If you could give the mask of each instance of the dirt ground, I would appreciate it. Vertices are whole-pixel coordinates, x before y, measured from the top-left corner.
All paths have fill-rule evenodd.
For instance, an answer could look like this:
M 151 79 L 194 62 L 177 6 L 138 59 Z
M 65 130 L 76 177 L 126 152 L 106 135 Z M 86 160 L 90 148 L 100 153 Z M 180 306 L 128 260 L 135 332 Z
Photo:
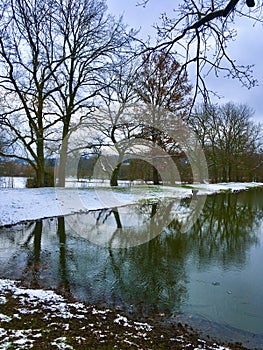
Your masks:
M 93 305 L 88 305 L 50 291 L 23 288 L 16 281 L 2 283 L 0 290 L 0 349 L 87 349 L 91 350 L 136 349 L 148 350 L 199 349 L 221 350 L 226 349 L 247 349 L 238 343 L 232 344 L 220 344 L 208 337 L 203 339 L 190 327 L 179 322 L 163 326 L 157 319 L 134 320 L 128 317 L 120 310 L 99 308 Z

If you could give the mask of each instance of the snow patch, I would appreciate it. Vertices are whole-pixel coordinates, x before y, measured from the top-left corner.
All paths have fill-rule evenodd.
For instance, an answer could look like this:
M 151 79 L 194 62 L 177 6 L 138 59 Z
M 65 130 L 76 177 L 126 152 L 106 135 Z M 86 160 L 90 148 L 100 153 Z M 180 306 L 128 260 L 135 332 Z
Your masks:
M 67 341 L 66 337 L 58 337 L 60 338 L 56 338 L 52 343 L 51 341 L 51 345 L 56 346 L 59 350 L 66 349 L 75 349 L 71 346 L 66 344 L 66 339 Z
M 13 319 L 8 316 L 1 313 L 0 314 L 0 321 L 3 322 L 9 322 Z

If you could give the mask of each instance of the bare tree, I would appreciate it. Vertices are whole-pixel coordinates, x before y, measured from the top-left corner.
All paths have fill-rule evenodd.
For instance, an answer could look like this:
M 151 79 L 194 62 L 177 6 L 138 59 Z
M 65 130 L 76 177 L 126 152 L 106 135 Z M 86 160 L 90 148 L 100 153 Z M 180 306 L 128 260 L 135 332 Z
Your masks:
M 253 75 L 252 68 L 253 64 L 243 65 L 238 64 L 238 60 L 231 56 L 228 50 L 228 44 L 235 39 L 237 32 L 236 22 L 240 19 L 245 20 L 250 19 L 254 22 L 258 21 L 262 23 L 262 5 L 260 1 L 256 7 L 254 0 L 230 0 L 226 1 L 220 0 L 187 0 L 180 3 L 174 11 L 174 17 L 170 18 L 164 13 L 162 17 L 162 23 L 156 26 L 159 36 L 158 42 L 154 47 L 146 49 L 154 52 L 157 49 L 163 49 L 176 51 L 184 58 L 183 66 L 186 70 L 191 65 L 195 66 L 195 91 L 193 103 L 200 92 L 206 102 L 209 97 L 209 90 L 206 80 L 206 76 L 212 71 L 217 75 L 222 74 L 225 76 L 238 79 L 242 85 L 249 88 L 255 86 L 257 82 Z M 144 6 L 145 4 L 149 1 L 144 1 Z
M 105 143 L 107 143 L 113 153 L 117 156 L 116 161 L 111 156 L 112 164 L 107 159 L 107 165 L 109 168 L 111 186 L 118 186 L 118 174 L 126 152 L 131 145 L 131 140 L 134 139 L 139 132 L 139 123 L 134 117 L 134 104 L 138 98 L 135 90 L 136 80 L 137 60 L 133 60 L 129 54 L 121 57 L 113 62 L 112 69 L 109 69 L 104 76 L 105 84 L 104 88 L 100 93 L 100 99 L 101 101 L 99 110 L 93 114 L 94 122 L 93 126 L 96 131 L 104 137 Z
M 0 154 L 25 160 L 32 166 L 36 173 L 36 186 L 44 186 L 44 141 L 56 121 L 53 116 L 50 98 L 57 88 L 52 82 L 52 73 L 57 70 L 64 58 L 63 53 L 56 56 L 54 52 L 55 39 L 51 29 L 53 24 L 53 2 L 40 0 L 34 2 L 25 0 L 6 0 L 1 3 L 0 9 L 1 13 L 0 50 L 0 84 L 2 109 L 0 119 L 2 128 L 6 130 L 5 134 L 9 143 L 8 152 Z
M 107 9 L 104 0 L 73 0 L 69 2 L 59 0 L 59 17 L 58 34 L 61 39 L 61 49 L 68 58 L 62 64 L 59 71 L 54 72 L 54 78 L 59 91 L 58 94 L 53 96 L 53 100 L 57 107 L 62 123 L 62 130 L 59 173 L 59 185 L 64 187 L 65 181 L 65 167 L 67 159 L 68 143 L 70 132 L 83 125 L 85 120 L 89 124 L 90 113 L 94 110 L 94 98 L 104 86 L 104 82 L 102 77 L 112 66 L 113 55 L 118 55 L 131 40 L 134 33 L 127 33 L 121 19 L 117 21 L 106 12 Z

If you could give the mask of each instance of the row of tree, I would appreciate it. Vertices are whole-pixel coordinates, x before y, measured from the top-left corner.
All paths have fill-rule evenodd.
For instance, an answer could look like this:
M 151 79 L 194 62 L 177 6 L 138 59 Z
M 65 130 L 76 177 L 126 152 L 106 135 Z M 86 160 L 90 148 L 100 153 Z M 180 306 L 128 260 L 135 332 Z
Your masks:
M 59 153 L 58 184 L 64 187 L 68 158 L 78 159 L 84 154 L 116 153 L 113 164 L 108 157 L 102 167 L 108 168 L 111 174 L 111 185 L 116 186 L 121 165 L 127 158 L 127 153 L 132 159 L 135 152 L 140 160 L 145 157 L 150 163 L 152 178 L 156 185 L 160 180 L 160 168 L 168 168 L 167 157 L 174 159 L 185 159 L 185 163 L 201 163 L 192 170 L 191 178 L 198 172 L 197 179 L 206 180 L 207 175 L 198 168 L 204 165 L 196 151 L 196 136 L 188 132 L 191 128 L 200 141 L 207 158 L 210 177 L 216 181 L 243 180 L 253 174 L 261 165 L 259 142 L 259 129 L 251 122 L 252 112 L 248 107 L 230 104 L 220 107 L 212 106 L 193 110 L 196 94 L 188 80 L 185 64 L 180 64 L 172 51 L 163 49 L 142 53 L 134 31 L 128 31 L 121 19 L 117 20 L 108 14 L 105 0 L 47 0 L 4 0 L 0 6 L 1 15 L 0 20 L 0 122 L 1 126 L 0 143 L 0 155 L 28 162 L 35 171 L 35 186 L 45 186 L 45 159 Z M 197 159 L 189 159 L 189 147 Z
M 220 106 L 215 105 L 205 106 L 198 106 L 188 119 L 189 124 L 198 136 L 198 138 L 205 152 L 209 171 L 210 179 L 215 182 L 222 181 L 244 181 L 263 180 L 262 127 L 253 122 L 253 110 L 244 104 L 235 104 L 231 102 Z

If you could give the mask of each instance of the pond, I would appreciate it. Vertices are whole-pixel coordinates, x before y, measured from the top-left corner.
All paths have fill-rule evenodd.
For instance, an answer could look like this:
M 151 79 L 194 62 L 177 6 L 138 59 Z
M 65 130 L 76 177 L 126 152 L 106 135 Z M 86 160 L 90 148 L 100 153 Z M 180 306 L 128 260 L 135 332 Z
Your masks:
M 263 345 L 263 277 L 262 273 L 263 259 L 263 189 L 255 189 L 238 193 L 223 193 L 207 197 L 204 208 L 193 226 L 186 232 L 180 231 L 180 222 L 174 219 L 169 221 L 160 234 L 153 238 L 147 232 L 143 232 L 148 226 L 143 224 L 152 217 L 156 211 L 165 202 L 156 202 L 126 207 L 100 210 L 64 217 L 47 219 L 6 227 L 0 228 L 0 277 L 19 279 L 27 286 L 53 288 L 75 296 L 80 300 L 108 307 L 119 307 L 131 315 L 154 318 L 164 322 L 180 321 L 189 323 L 206 334 L 215 335 L 228 340 L 241 341 L 246 345 Z M 111 230 L 117 230 L 126 226 L 128 234 L 150 236 L 142 244 L 117 248 L 110 244 L 103 246 L 97 238 Z M 177 211 L 187 210 L 190 204 L 190 199 L 185 199 L 176 204 Z M 173 205 L 172 201 L 166 200 L 165 204 L 172 212 Z

